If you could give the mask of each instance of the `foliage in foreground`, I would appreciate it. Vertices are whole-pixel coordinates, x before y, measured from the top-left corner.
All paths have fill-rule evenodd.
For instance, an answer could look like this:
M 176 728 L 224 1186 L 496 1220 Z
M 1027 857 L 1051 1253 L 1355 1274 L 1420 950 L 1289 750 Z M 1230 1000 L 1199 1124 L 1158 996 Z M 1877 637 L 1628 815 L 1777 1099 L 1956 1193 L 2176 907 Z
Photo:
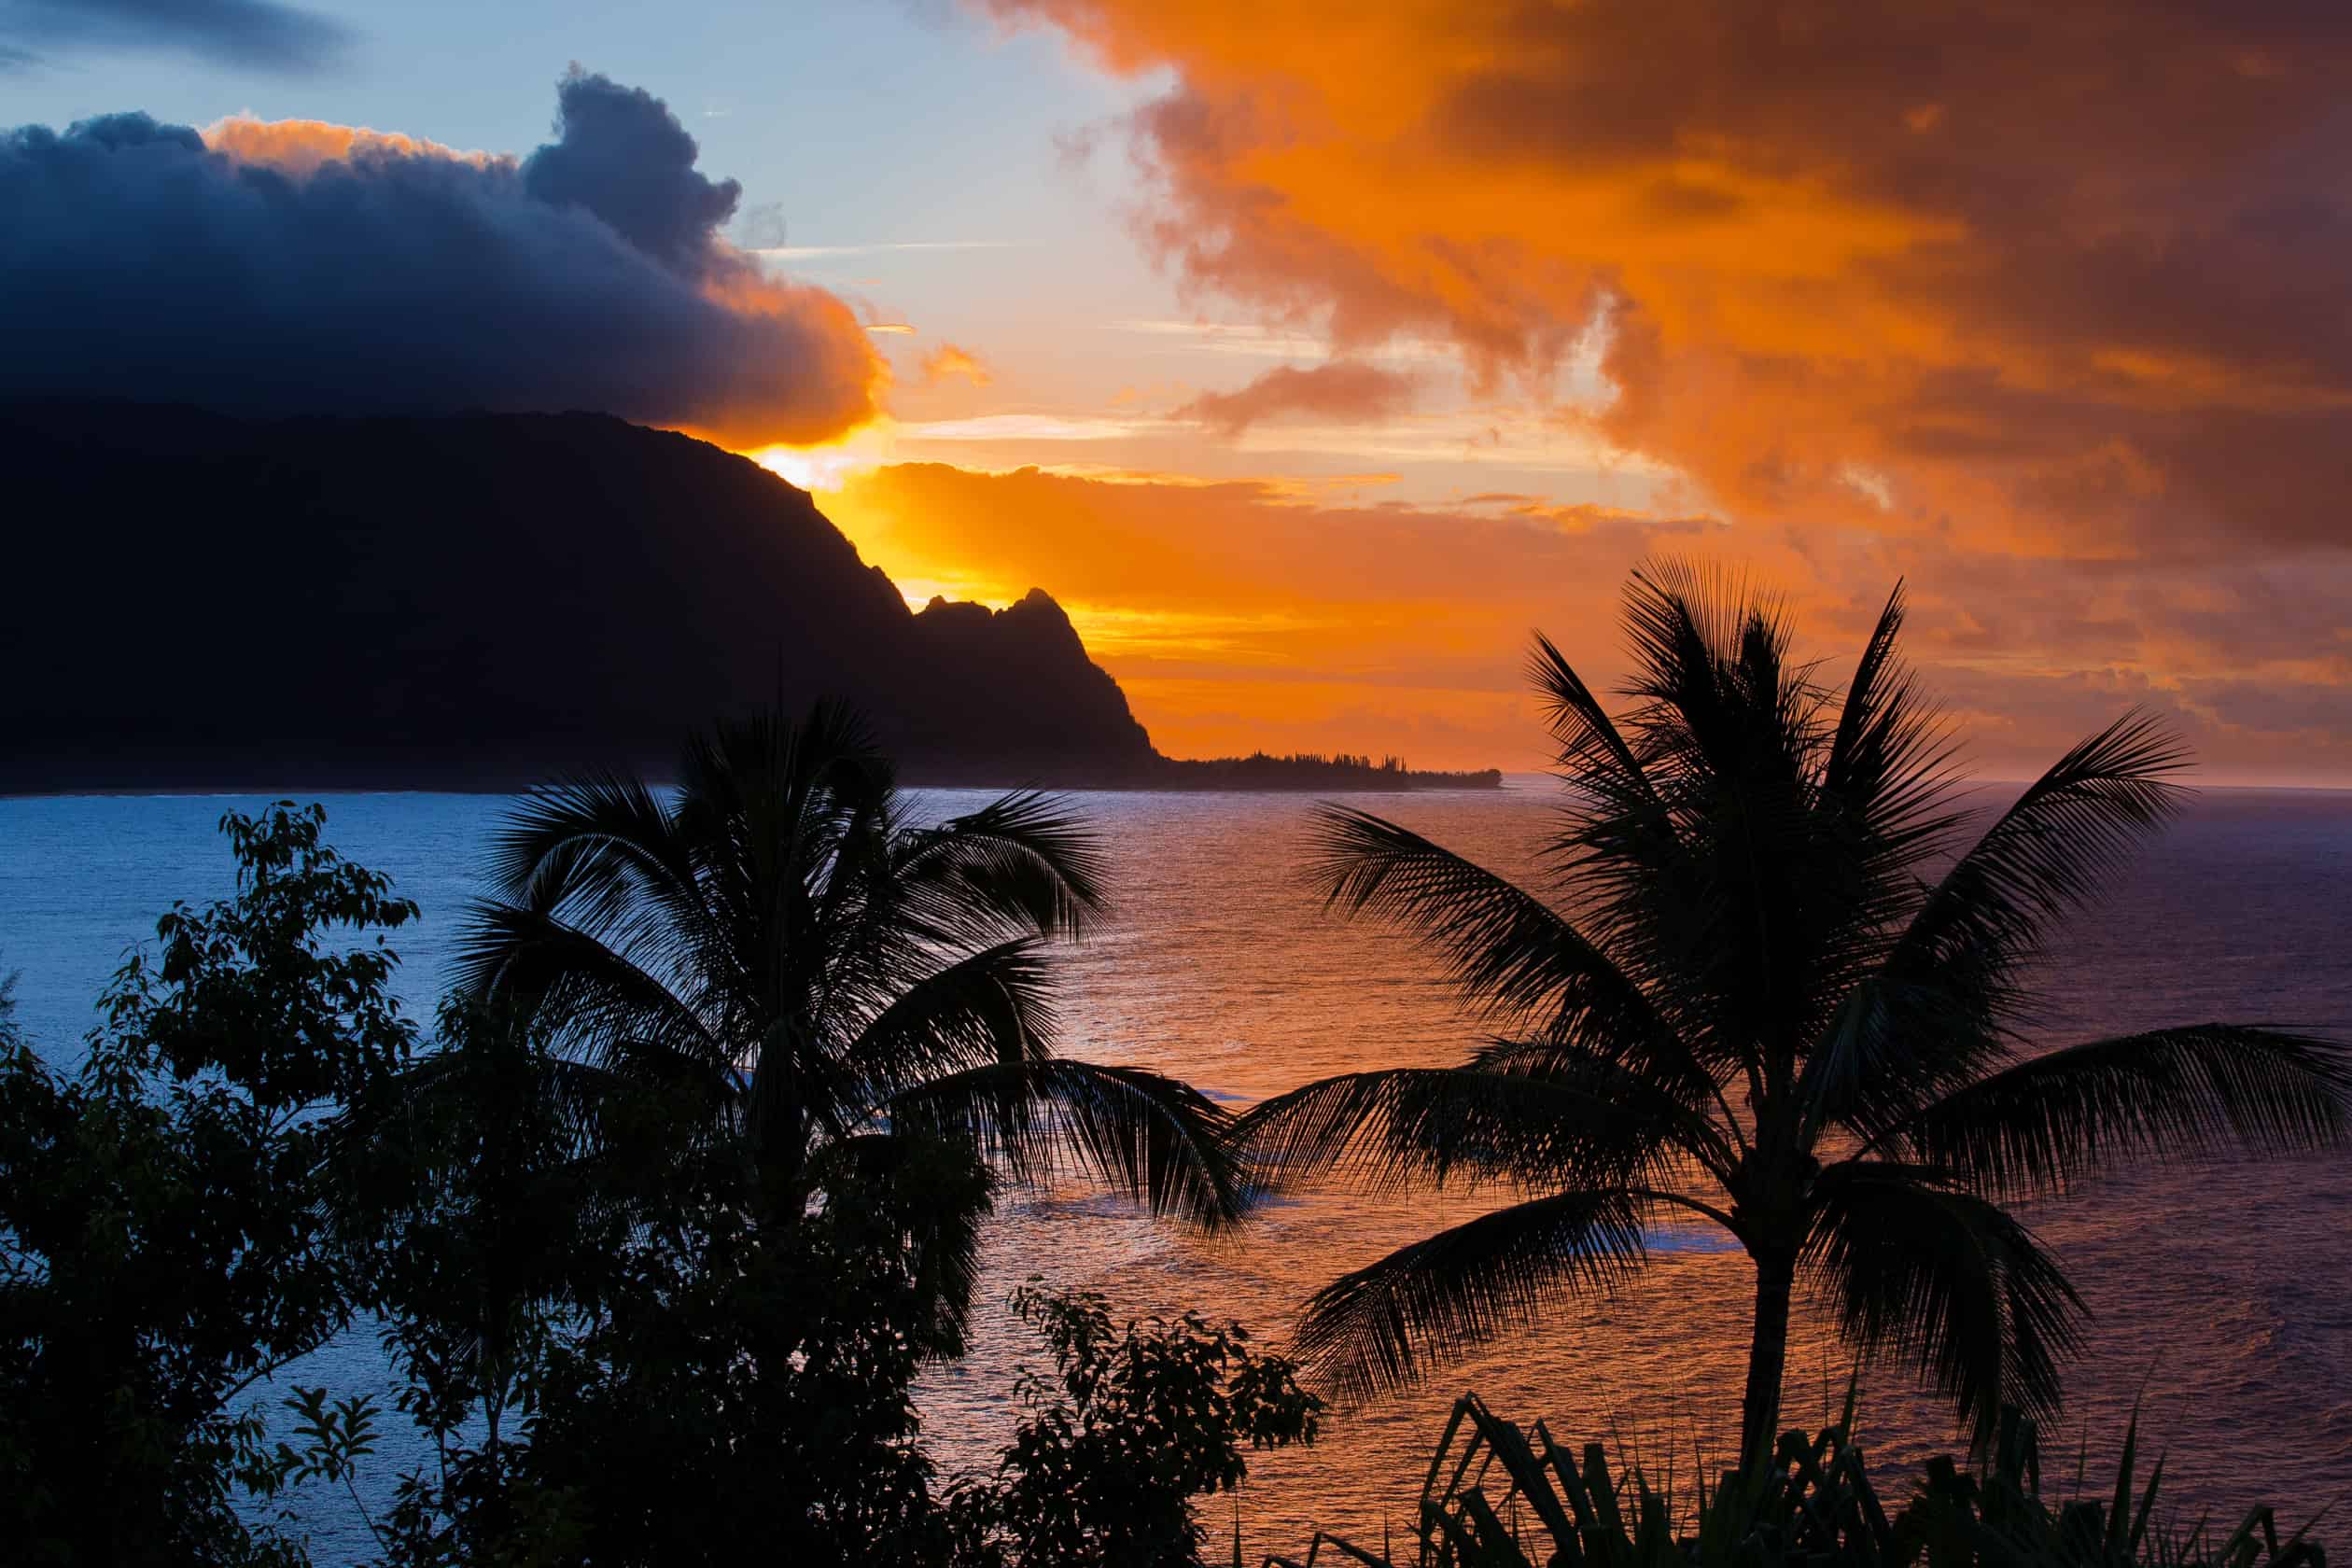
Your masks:
M 933 1293 L 901 1241 L 917 1199 L 881 1181 L 779 1233 L 764 1233 L 749 1216 L 747 1167 L 721 1151 L 682 1158 L 655 1108 L 634 1096 L 627 1106 L 596 1109 L 638 1124 L 632 1131 L 533 1140 L 540 1151 L 595 1150 L 590 1201 L 540 1238 L 527 1234 L 543 1192 L 581 1194 L 579 1154 L 433 1185 L 448 1201 L 420 1203 L 388 1234 L 395 1255 L 414 1261 L 392 1272 L 382 1300 L 388 1346 L 406 1380 L 400 1405 L 431 1436 L 437 1462 L 403 1481 L 396 1508 L 376 1528 L 385 1561 L 401 1568 L 539 1562 L 929 1561 L 945 1539 L 910 1392 L 933 1318 Z M 502 1268 L 443 1273 L 441 1257 L 491 1258 L 501 1237 L 511 1247 Z M 497 1123 L 486 1119 L 442 1154 L 483 1150 Z M 549 1083 L 542 1061 L 513 1075 L 535 1091 Z M 659 1152 L 641 1170 L 625 1169 L 632 1146 Z M 969 1180 L 968 1165 L 925 1175 Z M 632 1195 L 625 1209 L 610 1200 L 616 1184 Z
M 291 1561 L 292 1547 L 247 1533 L 232 1503 L 239 1492 L 268 1496 L 292 1478 L 297 1462 L 265 1441 L 262 1421 L 239 1401 L 275 1369 L 318 1347 L 347 1323 L 365 1291 L 363 1264 L 337 1243 L 330 1210 L 340 1184 L 324 1116 L 389 1078 L 409 1057 L 414 1034 L 384 987 L 397 959 L 384 938 L 416 914 L 381 876 L 342 861 L 322 841 L 323 813 L 315 807 L 225 821 L 239 864 L 236 898 L 202 910 L 177 905 L 159 922 L 157 953 L 133 957 L 115 978 L 78 1073 L 54 1071 L 14 1036 L 0 1040 L 0 1533 L 21 1561 L 136 1563 Z
M 290 1485 L 342 1488 L 388 1566 L 832 1561 L 944 1568 L 1191 1562 L 1200 1537 L 1190 1500 L 1239 1482 L 1246 1449 L 1312 1440 L 1318 1408 L 1281 1362 L 1249 1351 L 1239 1327 L 1187 1319 L 1113 1329 L 1099 1298 L 1027 1295 L 1021 1307 L 1054 1346 L 1058 1375 L 1024 1380 L 1020 1432 L 993 1477 L 940 1490 L 909 1392 L 921 1362 L 956 1345 L 969 1237 L 938 1217 L 985 1213 L 996 1177 L 964 1137 L 851 1138 L 825 1169 L 822 1201 L 777 1209 L 772 1168 L 714 1110 L 707 1061 L 639 1059 L 624 1073 L 579 1058 L 534 1015 L 478 996 L 445 1006 L 429 1053 L 392 999 L 388 932 L 415 915 L 381 876 L 343 861 L 322 841 L 323 813 L 287 805 L 223 821 L 239 866 L 232 898 L 163 917 L 158 952 L 124 967 L 79 1073 L 53 1071 L 14 1031 L 0 987 L 0 1520 L 11 1562 L 302 1564 L 306 1544 L 268 1514 Z M 428 1439 L 428 1459 L 384 1501 L 378 1456 L 396 1413 L 313 1388 L 269 1395 L 270 1378 L 367 1315 L 377 1321 L 401 1384 L 397 1408 Z M 1146 1136 L 1126 1149 L 1145 1185 L 1168 1169 Z M 953 861 L 969 849 L 931 836 L 900 847 Z
M 1410 1555 L 1398 1559 L 1330 1533 L 1317 1533 L 1302 1561 L 1270 1555 L 1267 1568 L 1353 1564 L 1360 1568 L 2324 1568 L 2325 1553 L 2304 1527 L 2282 1538 L 2271 1508 L 2255 1507 L 2225 1536 L 2200 1522 L 2180 1530 L 2157 1515 L 2163 1461 L 2135 1488 L 2139 1433 L 2135 1416 L 2107 1496 L 2082 1494 L 2079 1475 L 2070 1497 L 2047 1498 L 2035 1424 L 2013 1408 L 2001 1412 L 1994 1439 L 1974 1470 L 1941 1457 L 1930 1461 L 1911 1500 L 1891 1518 L 1869 1478 L 1863 1451 L 1853 1439 L 1853 1408 L 1813 1438 L 1785 1431 L 1766 1458 L 1686 1497 L 1636 1464 L 1612 1467 L 1604 1444 L 1564 1449 L 1539 1420 L 1531 1435 L 1468 1394 L 1457 1402 L 1424 1481 Z
M 1196 1314 L 1114 1328 L 1105 1298 L 1093 1293 L 1045 1293 L 1032 1285 L 1015 1294 L 1014 1309 L 1041 1331 L 1056 1356 L 1054 1378 L 1024 1370 L 1015 1394 L 1024 1415 L 993 1478 L 959 1488 L 950 1502 L 959 1533 L 958 1567 L 1176 1568 L 1197 1561 L 1204 1536 L 1193 1499 L 1236 1490 L 1247 1471 L 1244 1451 L 1313 1443 L 1320 1430 L 1322 1402 L 1299 1387 L 1290 1362 L 1253 1352 L 1239 1323 L 1211 1324 Z
M 1253 1351 L 1239 1324 L 1213 1324 L 1194 1314 L 1114 1325 L 1102 1295 L 1028 1287 L 1015 1294 L 1014 1309 L 1045 1337 L 1057 1363 L 1052 1378 L 1024 1370 L 1014 1393 L 1022 1417 L 992 1476 L 963 1479 L 942 1498 L 930 1491 L 931 1466 L 911 1442 L 882 1451 L 862 1439 L 859 1418 L 868 1383 L 811 1368 L 766 1386 L 789 1402 L 747 1414 L 745 1389 L 666 1387 L 667 1412 L 637 1399 L 581 1425 L 576 1395 L 563 1427 L 545 1422 L 497 1468 L 476 1449 L 444 1444 L 443 1475 L 455 1457 L 462 1480 L 455 1487 L 411 1476 L 393 1517 L 372 1527 L 387 1564 L 693 1561 L 894 1563 L 943 1568 L 1183 1568 L 1202 1561 L 1197 1499 L 1236 1490 L 1247 1473 L 1247 1452 L 1315 1441 L 1323 1404 L 1297 1386 L 1289 1362 Z M 299 1476 L 348 1483 L 375 1445 L 379 1410 L 365 1397 L 329 1407 L 316 1390 L 292 1398 L 305 1446 L 291 1461 Z M 762 1508 L 743 1508 L 734 1488 L 756 1486 Z
M 758 1236 L 785 1236 L 805 1215 L 887 1170 L 963 1165 L 929 1212 L 910 1213 L 905 1244 L 925 1249 L 939 1320 L 928 1349 L 953 1354 L 973 1278 L 976 1229 L 998 1181 L 1042 1182 L 1074 1168 L 1164 1213 L 1214 1227 L 1239 1220 L 1245 1199 L 1221 1108 L 1188 1085 L 1146 1070 L 1060 1056 L 1050 944 L 1082 935 L 1107 907 L 1102 846 L 1092 830 L 1052 797 L 1019 791 L 940 823 L 922 821 L 859 717 L 823 703 L 795 721 L 772 712 L 717 725 L 682 748 L 674 792 L 635 778 L 587 776 L 538 789 L 508 816 L 490 860 L 493 898 L 471 908 L 457 959 L 460 992 L 531 1029 L 545 1046 L 549 1071 L 610 1100 L 651 1080 L 667 1086 L 677 1144 L 744 1164 L 752 1179 L 734 1195 Z M 593 1153 L 602 1120 L 582 1122 Z

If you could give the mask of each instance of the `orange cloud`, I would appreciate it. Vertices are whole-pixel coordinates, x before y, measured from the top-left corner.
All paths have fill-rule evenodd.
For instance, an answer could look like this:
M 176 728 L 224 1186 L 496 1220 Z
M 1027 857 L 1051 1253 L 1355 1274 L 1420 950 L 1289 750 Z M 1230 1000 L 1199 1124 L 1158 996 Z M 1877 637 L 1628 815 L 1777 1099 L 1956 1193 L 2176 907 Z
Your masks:
M 975 386 L 986 386 L 994 379 L 986 363 L 977 356 L 951 343 L 944 343 L 922 361 L 922 372 L 926 385 L 937 385 L 951 377 L 961 377 Z
M 1142 231 L 1183 280 L 1354 350 L 1399 338 L 1450 337 L 1477 376 L 1540 387 L 1575 344 L 1599 343 L 1611 397 L 1582 413 L 1619 443 L 1675 465 L 1706 500 L 1735 514 L 1931 535 L 1943 530 L 2048 555 L 2211 557 L 2342 541 L 2343 433 L 2352 413 L 2352 315 L 2342 305 L 2352 224 L 2340 106 L 2352 92 L 2352 27 L 2331 7 L 1865 2 L 1794 7 L 1763 0 L 1585 0 L 1574 6 L 1473 7 L 1425 0 L 1333 10 L 1212 0 L 987 0 L 1000 16 L 1057 25 L 1113 72 L 1171 71 L 1176 85 L 1132 118 L 1133 142 L 1156 187 Z
M 460 151 L 427 139 L 312 119 L 265 120 L 244 114 L 227 117 L 201 130 L 205 146 L 246 163 L 268 166 L 296 177 L 309 178 L 327 163 L 373 156 L 430 157 L 468 163 L 477 167 L 513 166 L 515 159 L 476 151 Z
M 1176 417 L 1191 419 L 1236 437 L 1255 422 L 1298 413 L 1343 421 L 1368 422 L 1388 418 L 1409 408 L 1419 385 L 1417 377 L 1359 362 L 1340 360 L 1303 369 L 1284 365 L 1268 371 L 1234 392 L 1204 394 L 1175 411 Z

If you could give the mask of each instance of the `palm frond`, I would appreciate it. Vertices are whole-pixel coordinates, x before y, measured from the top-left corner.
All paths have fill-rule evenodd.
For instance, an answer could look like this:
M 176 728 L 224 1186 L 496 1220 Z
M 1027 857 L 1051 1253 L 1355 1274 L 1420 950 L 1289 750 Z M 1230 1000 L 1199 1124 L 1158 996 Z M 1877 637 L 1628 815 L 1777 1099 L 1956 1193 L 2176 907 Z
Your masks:
M 1496 1037 L 1472 1051 L 1469 1065 L 1480 1071 L 1540 1078 L 1603 1097 L 1673 1129 L 1675 1143 L 1706 1169 L 1721 1176 L 1737 1164 L 1745 1146 L 1744 1132 L 1707 1070 L 1674 1040 L 1646 1058 L 1629 1061 L 1591 1047 L 1575 1037 L 1548 1032 L 1529 1037 Z
M 1955 750 L 1948 724 L 1897 655 L 1897 645 L 1906 614 L 1905 586 L 1899 580 L 1892 590 L 1851 678 L 1821 770 L 1821 792 L 1847 813 L 1869 819 L 1873 835 L 1892 854 L 1906 859 L 1925 851 L 1954 820 L 1946 807 L 1957 781 L 1949 765 Z
M 1624 1282 L 1645 1261 L 1640 1202 L 1623 1190 L 1562 1193 L 1504 1208 L 1406 1246 L 1326 1285 L 1309 1300 L 1295 1338 L 1296 1355 L 1343 1402 L 1358 1403 L 1412 1383 L 1439 1362 L 1555 1311 L 1563 1296 L 1605 1294 Z
M 1235 1124 L 1234 1139 L 1251 1154 L 1253 1180 L 1270 1191 L 1306 1183 L 1326 1173 L 1343 1173 L 1371 1190 L 1500 1183 L 1537 1189 L 1624 1184 L 1670 1167 L 1679 1154 L 1695 1163 L 1729 1162 L 1729 1153 L 1709 1125 L 1637 1074 L 1599 1062 L 1579 1078 L 1467 1069 L 1399 1069 L 1337 1075 L 1289 1091 L 1245 1112 Z
M 1668 556 L 1645 563 L 1631 574 L 1621 616 L 1633 665 L 1625 692 L 1637 702 L 1630 722 L 1644 740 L 1643 753 L 1695 777 L 1736 778 L 1755 773 L 1765 753 L 1774 753 L 1789 773 L 1800 772 L 1814 741 L 1813 712 L 1816 693 L 1786 662 L 1791 632 L 1784 605 L 1750 590 L 1744 581 Z
M 583 929 L 601 932 L 628 918 L 634 903 L 659 909 L 678 947 L 707 952 L 724 943 L 725 933 L 712 921 L 691 840 L 660 798 L 641 781 L 611 775 L 590 775 L 534 789 L 508 816 L 493 841 L 484 865 L 495 894 L 505 903 L 561 917 Z
M 680 837 L 692 846 L 719 923 L 740 945 L 748 931 L 776 931 L 800 921 L 804 908 L 823 900 L 833 873 L 845 864 L 855 871 L 861 847 L 886 824 L 895 795 L 895 769 L 875 746 L 862 717 L 845 704 L 820 700 L 797 722 L 768 710 L 721 722 L 688 738 L 681 755 L 676 818 Z
M 1001 797 L 978 810 L 927 830 L 909 832 L 891 869 L 936 922 L 943 936 L 978 942 L 1025 932 L 1049 937 L 1079 937 L 1107 907 L 1107 863 L 1099 838 L 1079 815 L 1052 795 L 1027 791 Z
M 1527 674 L 1538 693 L 1557 749 L 1557 763 L 1566 782 L 1620 811 L 1630 811 L 1662 821 L 1662 807 L 1639 759 L 1594 693 L 1554 644 L 1540 632 L 1536 634 Z
M 1230 1143 L 1231 1115 L 1191 1086 L 1149 1070 L 1056 1058 L 998 1062 L 930 1080 L 891 1097 L 885 1108 L 892 1127 L 964 1140 L 1023 1184 L 1043 1185 L 1070 1169 L 1084 1169 L 1159 1214 L 1174 1214 L 1210 1229 L 1238 1224 L 1250 1203 L 1242 1163 Z
M 2304 1034 L 2211 1023 L 2154 1030 L 2059 1049 L 1958 1088 L 1908 1118 L 1889 1134 L 1924 1163 L 1950 1170 L 1979 1191 L 2002 1197 L 2062 1193 L 2082 1179 L 2134 1156 L 2192 1157 L 2234 1147 L 2262 1154 L 2342 1145 L 2352 1133 L 2352 1051 L 2339 1042 Z
M 1960 776 L 1953 763 L 1958 748 L 1948 721 L 1897 654 L 1906 607 L 1904 583 L 1897 581 L 1848 685 L 1821 767 L 1816 804 L 1826 834 L 1864 868 L 1855 914 L 1857 921 L 1881 930 L 1915 908 L 1918 895 L 1912 869 L 1921 860 L 1940 854 L 1962 817 L 1954 805 Z
M 1889 973 L 1902 979 L 1933 977 L 1981 1014 L 1987 1040 L 2020 1010 L 2017 970 L 2039 952 L 2052 922 L 2088 903 L 2138 845 L 2174 815 L 2185 792 L 2171 777 L 2186 765 L 2187 753 L 2172 732 L 2152 715 L 2132 712 L 2072 749 L 2030 786 L 1945 873 L 1902 933 L 1886 961 Z
M 1810 1140 L 1833 1125 L 1843 1125 L 1867 1141 L 1916 1112 L 1920 1106 L 1974 1081 L 1991 1057 L 2007 1048 L 1986 1034 L 1981 1016 L 1967 996 L 1948 991 L 1934 975 L 1902 979 L 1883 971 L 1863 976 L 1845 991 L 1834 1015 L 1810 1045 L 1793 1095 L 1803 1135 Z
M 1001 1060 L 1031 1059 L 1049 1056 L 1057 1024 L 1049 967 L 1038 938 L 1025 937 L 982 949 L 948 963 L 904 988 L 860 1028 L 844 1050 L 881 1100 L 926 1078 Z
M 1352 914 L 1370 913 L 1407 929 L 1444 961 L 1450 981 L 1467 1001 L 1493 1015 L 1541 1019 L 1553 1033 L 1571 1034 L 1631 1058 L 1646 1057 L 1671 1032 L 1642 990 L 1608 956 L 1548 904 L 1505 879 L 1397 824 L 1352 807 L 1320 806 L 1310 881 L 1329 904 Z
M 485 856 L 484 870 L 496 892 L 516 903 L 547 903 L 532 890 L 549 878 L 550 872 L 590 845 L 609 844 L 642 865 L 665 873 L 679 870 L 669 859 L 672 823 L 661 802 L 641 782 L 609 774 L 590 774 L 534 788 L 508 814 Z
M 2056 1412 L 2060 1403 L 2059 1362 L 2077 1350 L 2084 1308 L 2075 1290 L 2026 1227 L 1992 1202 L 1951 1185 L 1946 1172 L 1864 1159 L 1829 1166 L 1814 1187 L 1812 1223 L 1801 1262 L 1832 1306 L 1841 1334 L 1867 1355 L 1889 1354 L 1912 1366 L 1983 1433 L 2007 1403 L 2040 1420 Z
M 478 902 L 471 906 L 452 963 L 461 992 L 504 1007 L 576 1039 L 595 1054 L 620 1041 L 656 1042 L 675 1053 L 700 1060 L 712 1071 L 748 1066 L 731 1059 L 730 1044 L 712 1030 L 703 1015 L 662 979 L 595 936 L 547 913 L 513 904 Z
M 782 843 L 795 834 L 823 834 L 823 825 L 868 810 L 895 791 L 895 768 L 875 744 L 870 726 L 855 708 L 839 701 L 819 700 L 796 721 L 768 708 L 721 722 L 689 736 L 680 757 L 680 806 L 698 802 L 706 811 L 738 819 L 771 814 L 758 836 Z

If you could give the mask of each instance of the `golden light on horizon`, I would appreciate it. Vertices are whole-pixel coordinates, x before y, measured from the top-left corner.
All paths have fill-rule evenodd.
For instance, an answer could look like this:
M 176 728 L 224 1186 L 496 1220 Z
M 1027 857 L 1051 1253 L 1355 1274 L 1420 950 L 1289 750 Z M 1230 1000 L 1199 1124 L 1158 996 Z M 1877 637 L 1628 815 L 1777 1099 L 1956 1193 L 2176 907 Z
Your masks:
M 833 441 L 807 445 L 776 444 L 746 451 L 740 454 L 799 488 L 819 496 L 819 507 L 826 509 L 820 493 L 838 491 L 851 477 L 891 461 L 895 441 L 895 422 L 886 413 Z

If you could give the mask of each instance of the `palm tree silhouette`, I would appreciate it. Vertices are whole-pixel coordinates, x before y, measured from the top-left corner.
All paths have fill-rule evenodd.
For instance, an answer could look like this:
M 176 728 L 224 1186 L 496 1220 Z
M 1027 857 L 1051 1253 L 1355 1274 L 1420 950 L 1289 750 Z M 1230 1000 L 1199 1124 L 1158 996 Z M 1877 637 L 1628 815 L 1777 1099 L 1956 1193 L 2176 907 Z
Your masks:
M 976 1265 L 976 1225 L 996 1172 L 1040 1182 L 1076 1162 L 1158 1211 L 1215 1226 L 1239 1217 L 1244 1191 L 1227 1140 L 1230 1117 L 1191 1087 L 1147 1070 L 1060 1058 L 1044 944 L 1079 935 L 1105 904 L 1096 837 L 1046 796 L 1016 792 L 935 826 L 917 823 L 861 723 L 844 707 L 821 704 L 798 724 L 767 714 L 691 739 L 673 795 L 623 777 L 583 777 L 538 790 L 510 819 L 492 854 L 496 899 L 475 904 L 457 960 L 461 988 L 544 1028 L 561 1043 L 565 1069 L 617 1083 L 689 1084 L 703 1113 L 692 1134 L 740 1154 L 761 1225 L 793 1226 L 828 1195 L 893 1171 L 937 1189 L 945 1208 L 912 1242 L 940 1296 L 942 1349 L 958 1349 Z M 982 1179 L 932 1181 L 943 1169 Z
M 1643 1265 L 1645 1226 L 1677 1211 L 1718 1225 L 1744 1246 L 1755 1267 L 1753 1335 L 1742 1415 L 1743 1463 L 1769 1453 L 1776 1432 L 1793 1288 L 1812 1287 L 1857 1351 L 1908 1360 L 1983 1431 L 2003 1404 L 2047 1415 L 2083 1308 L 2065 1275 L 2004 1204 L 2063 1190 L 2127 1156 L 2200 1155 L 2231 1144 L 2268 1152 L 2341 1141 L 2347 1128 L 2352 1061 L 2339 1044 L 2301 1034 L 2217 1023 L 2162 1029 L 2037 1054 L 2028 1043 L 2035 963 L 2051 933 L 2176 806 L 2184 751 L 2153 720 L 2131 715 L 2073 748 L 1966 846 L 1948 732 L 1896 656 L 1903 589 L 1892 594 L 1841 698 L 1790 658 L 1787 622 L 1778 606 L 1671 561 L 1635 573 L 1626 594 L 1631 711 L 1615 721 L 1551 643 L 1538 636 L 1532 671 L 1551 721 L 1567 805 L 1547 859 L 1555 903 L 1368 812 L 1323 808 L 1315 876 L 1331 905 L 1388 917 L 1416 931 L 1500 1036 L 1458 1067 L 1346 1073 L 1256 1106 L 1237 1126 L 1269 1186 L 1337 1170 L 1381 1183 L 1490 1184 L 1519 1200 L 1401 1249 L 1317 1292 L 1298 1331 L 1301 1354 L 1346 1396 L 1360 1400 L 1413 1379 L 1445 1352 L 1540 1323 L 1565 1298 L 1610 1289 Z

